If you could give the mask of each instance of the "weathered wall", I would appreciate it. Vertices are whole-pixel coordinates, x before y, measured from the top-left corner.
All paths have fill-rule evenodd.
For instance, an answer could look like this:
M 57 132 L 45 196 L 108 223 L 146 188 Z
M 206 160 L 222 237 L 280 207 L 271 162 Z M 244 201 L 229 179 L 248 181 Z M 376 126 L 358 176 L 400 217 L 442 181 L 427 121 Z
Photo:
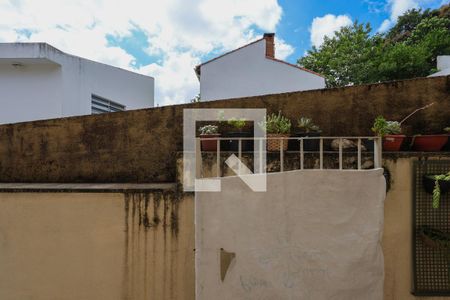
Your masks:
M 0 286 L 0 299 L 22 299 L 31 294 L 37 299 L 53 299 L 48 295 L 63 295 L 70 299 L 90 299 L 86 295 L 93 295 L 94 299 L 125 299 L 126 290 L 130 296 L 133 290 L 136 296 L 148 293 L 164 294 L 165 299 L 194 299 L 194 203 L 192 195 L 185 195 L 175 202 L 160 200 L 159 204 L 151 195 L 147 205 L 147 216 L 141 212 L 145 211 L 145 196 L 126 197 L 120 193 L 0 193 Z M 391 171 L 390 189 L 385 200 L 384 227 L 382 243 L 385 265 L 384 300 L 423 299 L 410 295 L 411 281 L 412 163 L 418 159 L 449 159 L 449 155 L 444 153 L 421 156 L 399 153 L 398 156 L 385 156 L 384 165 Z M 178 221 L 176 226 L 172 226 L 169 219 Z M 159 220 L 158 225 L 144 229 L 149 225 L 154 224 Z M 168 226 L 164 226 L 164 210 Z M 158 218 L 154 215 L 155 204 Z M 210 170 L 215 170 L 214 165 L 210 165 Z M 175 216 L 170 213 L 177 210 Z
M 182 148 L 182 112 L 184 108 L 208 107 L 221 108 L 267 108 L 269 112 L 283 111 L 290 119 L 295 119 L 301 115 L 312 117 L 323 130 L 325 135 L 368 135 L 375 116 L 381 113 L 390 119 L 398 120 L 417 108 L 432 101 L 438 103 L 431 108 L 421 112 L 407 122 L 407 132 L 423 133 L 430 131 L 439 132 L 450 120 L 450 76 L 341 88 L 291 93 L 165 107 L 95 116 L 78 117 L 0 126 L 0 182 L 162 182 L 175 180 L 175 153 Z
M 172 193 L 151 193 L 135 194 L 105 193 L 0 193 L 0 299 L 16 300 L 31 299 L 41 300 L 56 299 L 91 300 L 106 299 L 190 299 L 194 299 L 194 257 L 193 198 L 187 194 L 183 199 L 176 199 Z

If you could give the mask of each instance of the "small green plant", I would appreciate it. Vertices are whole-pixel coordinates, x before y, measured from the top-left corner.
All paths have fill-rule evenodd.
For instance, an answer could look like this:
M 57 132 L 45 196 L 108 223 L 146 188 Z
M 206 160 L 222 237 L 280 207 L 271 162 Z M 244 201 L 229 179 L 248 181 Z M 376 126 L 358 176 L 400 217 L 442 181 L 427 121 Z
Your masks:
M 266 117 L 266 118 L 263 122 L 259 123 L 259 126 L 269 134 L 288 134 L 290 133 L 291 125 L 291 121 L 285 117 L 281 115 L 281 111 L 277 114 L 274 113 Z
M 311 118 L 303 117 L 302 117 L 297 120 L 297 126 L 302 132 L 307 133 L 312 133 L 312 132 L 316 133 L 320 133 L 321 131 L 319 127 L 313 123 Z
M 372 130 L 374 133 L 381 137 L 384 137 L 385 135 L 396 134 L 400 134 L 402 130 L 401 129 L 401 123 L 396 121 L 388 121 L 382 116 L 378 116 L 375 120 Z
M 433 192 L 432 203 L 432 207 L 436 209 L 439 208 L 441 193 L 441 191 L 439 181 L 450 181 L 450 172 L 449 172 L 445 174 L 435 175 L 430 176 L 431 178 L 435 180 L 435 182 Z
M 245 128 L 246 123 L 246 119 L 244 118 L 230 118 L 227 123 L 235 128 L 240 131 L 241 131 L 244 126 Z
M 204 126 L 199 128 L 199 131 L 201 135 L 205 135 L 218 134 L 218 126 L 214 125 L 206 125 Z

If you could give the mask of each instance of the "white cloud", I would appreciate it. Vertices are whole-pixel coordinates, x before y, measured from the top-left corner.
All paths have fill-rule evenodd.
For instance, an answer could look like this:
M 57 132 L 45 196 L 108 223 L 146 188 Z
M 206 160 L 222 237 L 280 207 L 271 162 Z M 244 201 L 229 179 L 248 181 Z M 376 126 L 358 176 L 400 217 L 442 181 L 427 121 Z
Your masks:
M 0 41 L 6 42 L 21 41 L 42 41 L 47 42 L 65 52 L 155 76 L 156 86 L 156 99 L 160 104 L 179 103 L 194 97 L 198 92 L 198 81 L 193 70 L 194 66 L 200 62 L 201 58 L 211 52 L 220 53 L 239 47 L 258 37 L 256 31 L 274 31 L 282 16 L 282 9 L 275 0 L 195 0 L 189 1 L 181 0 L 149 1 L 135 0 L 120 1 L 116 0 L 0 0 Z M 148 37 L 149 47 L 145 50 L 151 55 L 161 56 L 161 62 L 151 64 L 137 69 L 133 69 L 134 57 L 119 47 L 109 45 L 106 36 L 111 35 L 120 38 L 130 35 L 133 29 L 142 30 Z M 294 49 L 284 41 L 277 39 L 277 57 L 284 58 L 293 53 Z M 31 31 L 31 36 L 20 32 L 24 29 Z
M 275 54 L 276 58 L 283 60 L 285 59 L 292 54 L 295 50 L 296 49 L 292 46 L 288 44 L 282 39 L 275 37 L 275 41 L 276 49 Z
M 393 24 L 391 20 L 389 19 L 385 19 L 380 26 L 377 31 L 381 33 L 385 32 L 390 29 Z
M 348 26 L 352 24 L 352 21 L 350 17 L 346 15 L 339 15 L 337 16 L 332 14 L 328 14 L 322 17 L 318 17 L 314 18 L 310 29 L 311 35 L 311 42 L 313 46 L 320 47 L 324 40 L 324 36 L 330 37 L 334 36 L 335 31 L 338 31 L 342 27 Z

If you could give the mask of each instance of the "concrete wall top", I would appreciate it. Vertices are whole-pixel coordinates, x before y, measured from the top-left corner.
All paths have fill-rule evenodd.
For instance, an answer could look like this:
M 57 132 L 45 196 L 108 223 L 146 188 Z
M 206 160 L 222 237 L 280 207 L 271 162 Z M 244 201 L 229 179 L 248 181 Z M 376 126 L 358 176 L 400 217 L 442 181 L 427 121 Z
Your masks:
M 450 76 L 445 77 L 426 78 L 341 88 L 268 95 L 229 100 L 205 102 L 106 114 L 21 123 L 0 126 L 0 182 L 120 182 L 127 183 L 175 181 L 176 163 L 176 152 L 182 150 L 182 116 L 184 108 L 267 108 L 268 112 L 276 112 L 280 110 L 293 121 L 301 116 L 311 117 L 322 129 L 324 135 L 333 136 L 371 135 L 371 127 L 376 116 L 381 114 L 392 120 L 400 120 L 416 109 L 432 101 L 437 102 L 434 106 L 417 114 L 405 123 L 406 134 L 419 133 L 441 132 L 443 128 L 450 125 Z

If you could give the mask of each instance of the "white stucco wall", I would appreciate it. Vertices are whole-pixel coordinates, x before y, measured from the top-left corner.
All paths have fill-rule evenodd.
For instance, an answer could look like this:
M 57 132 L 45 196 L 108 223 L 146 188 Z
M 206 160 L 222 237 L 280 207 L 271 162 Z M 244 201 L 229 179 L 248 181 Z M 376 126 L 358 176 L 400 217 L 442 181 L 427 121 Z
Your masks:
M 267 174 L 267 192 L 254 192 L 238 177 L 221 177 L 221 192 L 197 192 L 195 196 L 196 270 L 196 300 L 253 299 L 257 300 L 282 299 L 346 300 L 350 299 L 383 300 L 384 265 L 381 244 L 383 225 L 385 191 L 386 187 L 382 169 L 371 170 L 300 170 Z M 220 249 L 234 254 L 223 279 L 221 272 L 221 260 L 224 267 Z
M 118 68 L 66 54 L 46 44 L 41 43 L 23 44 L 13 43 L 9 44 L 0 44 L 0 101 L 1 105 L 0 114 L 0 124 L 80 115 L 91 114 L 91 95 L 94 94 L 126 106 L 126 110 L 153 107 L 154 103 L 154 78 L 147 76 L 141 75 Z M 12 63 L 19 63 L 23 66 L 14 67 Z
M 266 42 L 263 38 L 261 41 L 249 45 L 210 62 L 201 65 L 200 88 L 200 92 L 202 100 L 212 100 L 232 98 L 288 92 L 325 88 L 325 81 L 322 77 L 281 62 L 266 58 L 265 54 Z
M 450 67 L 450 55 L 443 55 L 441 56 L 437 56 L 437 69 L 440 70 L 449 69 Z

